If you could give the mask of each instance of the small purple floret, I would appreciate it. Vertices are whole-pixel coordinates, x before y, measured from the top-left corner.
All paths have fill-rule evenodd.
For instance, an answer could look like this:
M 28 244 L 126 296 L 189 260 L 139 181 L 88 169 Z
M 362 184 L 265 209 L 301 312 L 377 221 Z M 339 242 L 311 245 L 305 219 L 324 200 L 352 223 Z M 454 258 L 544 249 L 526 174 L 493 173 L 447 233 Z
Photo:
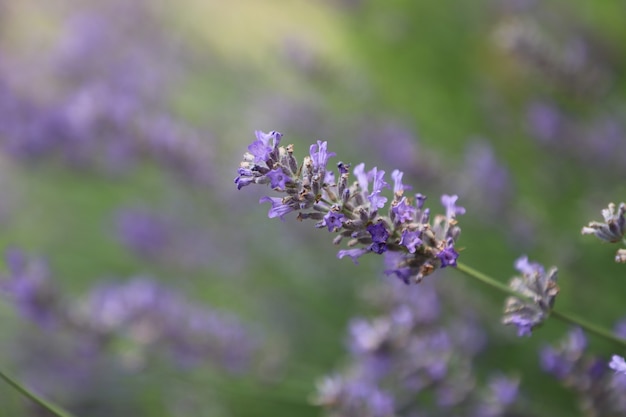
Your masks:
M 367 249 L 361 248 L 352 248 L 354 249 L 340 250 L 337 255 L 337 256 L 340 260 L 341 259 L 346 256 L 350 257 L 355 264 L 359 264 L 358 263 L 357 259 L 363 255 L 369 252 Z
M 270 202 L 272 205 L 268 213 L 268 217 L 271 218 L 279 217 L 284 222 L 284 215 L 285 215 L 295 210 L 290 206 L 283 203 L 282 198 L 272 197 L 265 196 L 260 199 L 258 203 Z
M 328 227 L 329 232 L 332 232 L 341 228 L 342 226 L 342 220 L 345 216 L 341 213 L 331 210 L 323 218 L 323 225 Z
M 371 172 L 367 175 L 372 177 L 373 181 L 373 189 L 371 193 L 368 198 L 373 207 L 378 209 L 383 208 L 387 201 L 387 197 L 381 196 L 382 189 L 386 187 L 389 188 L 389 186 L 383 179 L 385 171 L 379 171 L 375 166 Z
M 265 175 L 270 179 L 270 186 L 274 189 L 278 188 L 282 190 L 286 190 L 286 183 L 290 182 L 292 181 L 290 177 L 286 175 L 281 167 L 279 167 L 270 171 Z
M 424 242 L 420 239 L 421 233 L 420 231 L 416 231 L 404 230 L 401 237 L 400 244 L 406 246 L 410 253 L 415 253 L 417 248 Z
M 459 255 L 454 249 L 453 242 L 449 241 L 444 249 L 437 254 L 437 256 L 441 262 L 441 268 L 448 266 L 452 266 L 456 267 L 456 261 Z
M 325 170 L 329 158 L 336 156 L 336 153 L 327 151 L 327 142 L 318 140 L 317 144 L 312 144 L 310 147 L 310 154 L 313 165 L 314 171 Z
M 384 253 L 387 249 L 386 242 L 389 237 L 389 233 L 382 222 L 373 225 L 369 225 L 366 229 L 370 234 L 373 242 L 368 249 L 374 252 L 380 254 Z
M 396 169 L 392 172 L 391 176 L 394 182 L 394 186 L 393 188 L 394 194 L 398 195 L 402 195 L 405 190 L 411 189 L 411 187 L 407 186 L 402 183 L 403 172 Z
M 462 215 L 466 212 L 465 208 L 460 206 L 456 206 L 455 204 L 458 199 L 458 195 L 448 195 L 444 194 L 441 198 L 441 203 L 446 209 L 446 217 L 449 219 L 456 218 L 457 215 Z
M 400 223 L 410 222 L 414 220 L 415 212 L 416 214 L 416 209 L 408 204 L 406 197 L 402 197 L 402 198 L 396 205 L 392 207 L 392 211 L 396 216 L 396 220 Z

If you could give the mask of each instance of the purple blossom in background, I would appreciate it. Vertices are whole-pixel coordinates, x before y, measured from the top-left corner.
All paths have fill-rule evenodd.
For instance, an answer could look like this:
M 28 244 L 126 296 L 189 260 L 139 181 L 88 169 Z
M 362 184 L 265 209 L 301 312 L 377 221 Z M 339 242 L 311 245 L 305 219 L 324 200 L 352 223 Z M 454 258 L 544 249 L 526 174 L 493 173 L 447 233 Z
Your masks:
M 519 393 L 518 380 L 498 373 L 489 378 L 486 387 L 479 386 L 473 369 L 473 358 L 484 348 L 484 336 L 475 323 L 466 295 L 457 294 L 428 282 L 409 288 L 398 282 L 388 285 L 377 284 L 376 291 L 369 292 L 369 301 L 379 314 L 371 318 L 353 318 L 349 324 L 347 344 L 349 355 L 346 367 L 325 377 L 318 382 L 314 403 L 324 408 L 325 415 L 346 417 L 367 415 L 394 416 L 426 416 L 463 415 L 480 417 L 491 416 L 506 416 L 514 407 Z M 441 304 L 452 310 L 462 309 L 463 313 L 453 312 L 448 316 L 442 314 Z M 465 299 L 460 304 L 456 296 Z
M 531 103 L 527 111 L 527 116 L 530 133 L 540 140 L 547 143 L 557 140 L 561 133 L 562 127 L 561 115 L 558 109 L 548 103 L 540 102 Z
M 59 318 L 61 307 L 58 302 L 58 297 L 54 288 L 50 281 L 50 274 L 47 264 L 41 259 L 28 259 L 19 249 L 8 249 L 5 255 L 8 271 L 8 276 L 0 276 L 0 291 L 5 293 L 13 299 L 19 312 L 26 318 L 45 328 L 56 325 Z
M 123 174 L 133 167 L 138 159 L 145 157 L 195 183 L 206 184 L 211 181 L 212 151 L 206 133 L 202 139 L 195 130 L 170 116 L 166 104 L 171 85 L 181 79 L 182 47 L 174 44 L 170 35 L 166 36 L 148 2 L 137 2 L 130 5 L 120 1 L 113 1 L 79 9 L 69 17 L 55 46 L 46 53 L 36 54 L 36 61 L 6 60 L 12 64 L 0 67 L 0 96 L 0 144 L 9 155 L 29 161 L 58 156 L 72 168 L 111 174 Z M 43 100 L 38 92 L 50 88 L 56 93 Z M 37 68 L 37 72 L 27 72 L 23 68 Z
M 496 217 L 507 223 L 512 222 L 513 215 L 509 208 L 512 204 L 513 186 L 508 169 L 502 162 L 498 160 L 495 151 L 488 142 L 475 140 L 470 142 L 465 151 L 464 162 L 453 179 L 454 183 L 459 189 L 459 193 L 477 215 L 486 220 L 493 221 Z
M 623 357 L 617 355 L 613 355 L 609 364 L 609 367 L 615 371 L 617 373 L 623 374 L 626 375 L 626 362 Z
M 557 346 L 546 346 L 540 352 L 541 365 L 543 370 L 557 378 L 566 388 L 574 392 L 580 410 L 588 415 L 605 416 L 617 416 L 626 415 L 626 374 L 621 372 L 623 363 L 616 354 L 610 362 L 604 359 L 594 356 L 587 351 L 587 343 L 586 338 L 582 330 L 577 328 L 572 331 Z
M 126 283 L 104 285 L 93 290 L 80 304 L 73 316 L 92 332 L 128 339 L 138 348 L 147 354 L 151 350 L 156 351 L 163 350 L 171 355 L 175 362 L 185 365 L 208 361 L 232 371 L 243 371 L 249 367 L 258 343 L 241 323 L 229 315 L 191 304 L 180 295 L 153 281 L 146 278 L 135 278 Z
M 47 330 L 54 323 L 54 332 L 64 332 L 78 350 L 83 343 L 92 354 L 100 355 L 115 345 L 114 341 L 125 340 L 127 348 L 132 346 L 133 360 L 142 363 L 159 352 L 167 353 L 175 364 L 186 366 L 206 361 L 213 363 L 216 367 L 234 372 L 248 371 L 254 357 L 259 351 L 259 339 L 250 330 L 231 315 L 188 302 L 183 296 L 148 278 L 135 278 L 125 283 L 100 285 L 82 299 L 63 300 L 55 287 L 44 264 L 26 260 L 21 253 L 13 250 L 6 254 L 11 276 L 0 280 L 1 288 L 14 298 L 16 308 Z M 123 357 L 125 350 L 117 353 Z
M 162 254 L 168 247 L 172 239 L 170 230 L 164 220 L 153 214 L 144 211 L 130 209 L 132 210 L 123 210 L 118 212 L 116 221 L 117 225 L 117 233 L 123 244 L 130 248 L 142 256 L 157 257 Z

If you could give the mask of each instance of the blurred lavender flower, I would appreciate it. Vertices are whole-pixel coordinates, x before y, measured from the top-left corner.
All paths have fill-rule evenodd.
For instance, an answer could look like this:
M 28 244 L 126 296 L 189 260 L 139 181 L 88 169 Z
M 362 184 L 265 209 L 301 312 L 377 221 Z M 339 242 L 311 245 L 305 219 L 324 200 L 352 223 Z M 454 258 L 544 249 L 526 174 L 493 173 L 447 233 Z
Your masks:
M 147 278 L 135 278 L 124 284 L 101 285 L 80 301 L 63 300 L 52 283 L 46 265 L 39 261 L 27 261 L 20 251 L 10 250 L 7 255 L 10 277 L 0 279 L 0 288 L 13 297 L 20 312 L 44 328 L 55 325 L 55 331 L 59 329 L 69 332 L 67 336 L 76 338 L 76 346 L 83 344 L 89 345 L 91 350 L 102 352 L 115 341 L 126 340 L 126 350 L 133 353 L 132 359 L 141 365 L 153 352 L 166 351 L 177 364 L 187 365 L 209 360 L 218 367 L 237 372 L 247 369 L 252 363 L 253 356 L 259 351 L 259 340 L 241 323 L 234 317 L 208 308 L 191 304 L 182 296 Z
M 523 275 L 519 277 L 514 277 L 509 284 L 510 288 L 521 296 L 519 297 L 509 297 L 506 301 L 504 312 L 503 323 L 507 325 L 512 324 L 518 327 L 518 336 L 530 336 L 533 328 L 543 323 L 549 315 L 559 291 L 557 284 L 557 268 L 553 267 L 547 273 L 540 264 L 528 262 L 527 256 L 523 256 L 515 261 L 515 268 Z
M 147 278 L 135 278 L 126 283 L 104 285 L 93 290 L 72 312 L 72 318 L 83 328 L 101 335 L 114 335 L 115 337 L 129 340 L 134 348 L 132 360 L 143 362 L 150 351 L 167 351 L 178 364 L 187 365 L 208 361 L 232 371 L 242 371 L 249 367 L 258 344 L 246 328 L 233 317 L 207 308 L 193 305 L 174 292 Z
M 8 249 L 5 258 L 8 270 L 8 276 L 0 276 L 0 290 L 7 293 L 14 301 L 19 312 L 25 317 L 46 328 L 56 324 L 59 318 L 59 313 L 61 308 L 56 291 L 50 281 L 50 274 L 47 264 L 41 259 L 27 259 L 19 249 Z
M 518 380 L 498 374 L 491 377 L 483 388 L 479 383 L 472 365 L 474 358 L 484 347 L 484 334 L 477 326 L 465 294 L 463 304 L 454 298 L 441 299 L 439 288 L 428 282 L 408 289 L 398 282 L 378 288 L 372 301 L 382 313 L 372 319 L 354 318 L 349 325 L 348 347 L 350 356 L 343 371 L 334 373 L 318 381 L 316 396 L 311 400 L 324 408 L 327 416 L 429 416 L 460 415 L 482 417 L 507 415 L 516 402 L 518 391 Z M 443 315 L 441 304 L 445 304 L 445 310 L 455 310 L 449 316 Z M 454 291 L 440 291 L 450 297 Z
M 464 163 L 454 181 L 460 189 L 459 194 L 475 209 L 471 211 L 491 220 L 496 216 L 502 217 L 507 211 L 502 208 L 509 206 L 511 202 L 513 185 L 508 171 L 504 165 L 498 161 L 493 148 L 486 141 L 474 140 L 468 146 L 465 152 Z
M 157 257 L 162 254 L 166 250 L 171 239 L 168 226 L 162 219 L 155 215 L 144 211 L 138 210 L 127 209 L 118 211 L 116 218 L 117 233 L 123 244 L 135 252 L 143 256 L 152 257 Z
M 28 62 L 21 65 L 39 68 L 38 74 L 44 74 L 44 80 L 30 79 L 30 84 L 17 89 L 12 86 L 19 82 L 20 65 L 7 66 L 0 73 L 0 96 L 0 141 L 5 150 L 17 158 L 31 160 L 51 155 L 59 155 L 73 167 L 113 173 L 125 173 L 140 156 L 145 156 L 192 181 L 205 184 L 211 180 L 211 151 L 208 141 L 200 138 L 197 132 L 170 116 L 167 107 L 167 91 L 179 77 L 182 47 L 172 42 L 172 36 L 164 34 L 150 2 L 135 2 L 131 5 L 120 1 L 113 1 L 81 9 L 70 16 L 56 48 L 51 48 L 51 55 L 37 54 L 37 62 Z M 53 90 L 52 98 L 41 99 L 36 88 L 40 83 Z M 58 83 L 49 83 L 52 78 Z
M 574 391 L 580 408 L 584 415 L 596 417 L 607 416 L 621 416 L 626 415 L 626 374 L 619 372 L 621 365 L 619 358 L 610 362 L 592 355 L 586 352 L 587 342 L 584 332 L 577 328 L 570 332 L 564 340 L 557 346 L 546 346 L 540 351 L 541 365 L 543 370 L 553 375 L 566 387 Z M 609 367 L 613 368 L 616 372 L 609 372 Z
M 563 126 L 562 116 L 558 108 L 546 102 L 532 102 L 527 111 L 527 117 L 530 133 L 543 142 L 549 143 L 557 141 L 562 134 Z
M 269 218 L 279 217 L 283 221 L 286 214 L 297 210 L 299 220 L 308 219 L 318 220 L 316 227 L 338 233 L 333 243 L 338 244 L 345 238 L 350 239 L 347 246 L 353 249 L 339 250 L 338 258 L 348 256 L 356 263 L 358 258 L 367 253 L 392 254 L 387 273 L 396 275 L 406 283 L 418 282 L 438 268 L 455 265 L 459 253 L 453 248 L 461 230 L 457 225 L 456 217 L 465 213 L 465 208 L 456 205 L 458 196 L 442 195 L 441 202 L 447 214 L 434 216 L 431 223 L 430 210 L 422 208 L 426 196 L 416 193 L 414 202 L 403 194 L 409 188 L 402 183 L 402 172 L 396 170 L 392 173 L 394 196 L 387 215 L 379 214 L 389 199 L 381 193 L 390 185 L 384 179 L 384 171 L 373 168 L 367 172 L 363 163 L 357 165 L 353 171 L 356 181 L 349 185 L 349 165 L 339 162 L 338 167 L 338 180 L 325 169 L 329 159 L 336 154 L 327 150 L 327 142 L 318 141 L 310 147 L 310 153 L 299 166 L 293 154 L 293 146 L 280 146 L 282 134 L 275 131 L 267 133 L 256 131 L 257 140 L 250 145 L 238 170 L 239 175 L 235 180 L 238 189 L 253 184 L 268 184 L 276 191 L 284 193 L 284 198 L 264 196 L 259 202 L 268 202 L 272 205 L 268 213 Z
M 615 371 L 617 373 L 626 374 L 626 362 L 623 357 L 617 355 L 613 355 L 609 364 L 609 367 Z

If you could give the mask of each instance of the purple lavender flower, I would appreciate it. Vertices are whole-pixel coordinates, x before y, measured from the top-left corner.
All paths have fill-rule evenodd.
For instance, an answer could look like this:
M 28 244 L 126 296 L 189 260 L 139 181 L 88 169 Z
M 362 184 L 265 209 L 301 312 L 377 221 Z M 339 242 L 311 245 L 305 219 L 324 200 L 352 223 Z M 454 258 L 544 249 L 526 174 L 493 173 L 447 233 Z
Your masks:
M 310 147 L 310 153 L 299 166 L 293 155 L 293 146 L 277 147 L 278 139 L 274 142 L 270 151 L 269 141 L 272 136 L 281 137 L 277 132 L 266 134 L 258 133 L 255 148 L 244 154 L 235 182 L 238 189 L 251 184 L 269 184 L 276 191 L 284 193 L 284 198 L 264 196 L 259 202 L 270 202 L 272 206 L 268 213 L 269 218 L 279 217 L 284 221 L 284 215 L 297 210 L 299 220 L 310 219 L 317 221 L 315 227 L 328 228 L 329 232 L 339 232 L 333 242 L 338 245 L 344 239 L 349 239 L 348 244 L 352 249 L 338 251 L 338 258 L 348 256 L 356 263 L 358 258 L 368 252 L 380 254 L 392 251 L 401 255 L 388 258 L 397 260 L 397 265 L 390 266 L 387 271 L 396 275 L 407 283 L 421 281 L 423 277 L 442 267 L 455 266 L 458 253 L 453 246 L 461 233 L 455 217 L 465 213 L 465 209 L 457 205 L 458 196 L 443 195 L 441 201 L 446 211 L 446 215 L 435 215 L 431 223 L 430 209 L 423 207 L 426 197 L 419 193 L 415 195 L 415 201 L 403 195 L 409 187 L 402 183 L 403 172 L 396 170 L 391 173 L 394 183 L 393 199 L 386 215 L 380 213 L 389 199 L 382 194 L 385 188 L 390 188 L 384 178 L 384 172 L 375 167 L 366 173 L 364 163 L 357 164 L 352 172 L 356 178 L 355 182 L 349 183 L 349 165 L 341 162 L 337 165 L 338 177 L 331 176 L 325 171 L 329 158 L 336 154 L 328 151 L 327 143 L 320 141 Z
M 80 324 L 83 334 L 89 332 L 129 340 L 144 356 L 161 351 L 167 353 L 178 363 L 185 366 L 207 360 L 213 361 L 217 366 L 233 371 L 240 371 L 247 368 L 257 347 L 257 343 L 246 328 L 233 317 L 204 307 L 195 306 L 187 301 L 180 295 L 147 278 L 135 278 L 126 283 L 103 285 L 95 289 L 73 309 L 71 317 Z
M 147 17 L 154 12 L 146 2 L 130 6 L 116 2 L 108 2 L 81 9 L 71 14 L 65 23 L 58 43 L 49 48 L 49 54 L 37 54 L 37 61 L 22 63 L 29 67 L 38 68 L 45 79 L 57 81 L 51 88 L 56 92 L 45 104 L 34 98 L 38 93 L 24 88 L 3 97 L 2 111 L 1 144 L 12 156 L 20 159 L 33 160 L 48 156 L 61 157 L 72 169 L 86 169 L 117 175 L 127 172 L 138 158 L 145 156 L 171 171 L 197 183 L 208 183 L 211 179 L 211 151 L 207 145 L 206 134 L 201 140 L 196 131 L 169 116 L 166 104 L 166 93 L 180 70 L 179 64 L 185 56 L 183 45 L 175 45 L 171 36 L 165 36 L 161 26 L 152 24 L 155 20 Z M 18 67 L 15 71 L 18 78 L 24 78 Z M 6 75 L 7 79 L 15 76 L 10 69 Z M 32 86 L 41 85 L 33 79 Z
M 586 414 L 599 416 L 626 415 L 626 366 L 623 359 L 615 354 L 610 362 L 602 358 L 598 358 L 587 352 L 586 337 L 581 329 L 576 329 L 567 334 L 565 339 L 555 346 L 548 346 L 543 348 L 540 353 L 542 369 L 554 376 L 568 389 L 575 392 L 580 410 Z M 612 368 L 615 372 L 607 371 Z
M 549 316 L 559 289 L 556 283 L 557 277 L 557 269 L 553 267 L 546 273 L 541 265 L 534 263 L 529 263 L 527 257 L 522 256 L 515 263 L 516 268 L 522 273 L 522 277 L 514 277 L 509 284 L 510 288 L 519 293 L 521 297 L 509 297 L 505 304 L 503 323 L 518 326 L 518 336 L 529 336 L 533 328 L 541 324 Z
M 394 282 L 369 293 L 368 301 L 376 307 L 378 314 L 370 318 L 354 318 L 349 322 L 347 340 L 349 356 L 348 362 L 341 372 L 335 372 L 319 381 L 314 403 L 324 408 L 326 416 L 359 417 L 365 415 L 402 416 L 421 415 L 463 415 L 481 417 L 502 416 L 514 406 L 518 393 L 518 379 L 496 374 L 489 378 L 486 387 L 478 386 L 473 370 L 473 359 L 480 351 L 485 343 L 476 343 L 477 339 L 483 339 L 467 308 L 467 298 L 460 304 L 456 298 L 442 299 L 440 292 L 450 296 L 451 292 L 434 286 L 429 281 L 418 287 L 406 288 L 403 284 Z M 463 308 L 464 314 L 442 315 L 441 303 L 446 305 L 445 310 Z M 390 251 L 389 256 L 398 255 Z

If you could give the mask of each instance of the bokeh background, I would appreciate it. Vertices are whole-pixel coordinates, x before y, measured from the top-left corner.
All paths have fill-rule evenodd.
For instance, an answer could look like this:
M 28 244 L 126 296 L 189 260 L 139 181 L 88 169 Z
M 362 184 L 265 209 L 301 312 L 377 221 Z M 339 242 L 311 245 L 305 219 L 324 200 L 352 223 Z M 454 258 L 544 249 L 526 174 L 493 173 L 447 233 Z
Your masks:
M 626 196 L 626 108 L 624 3 L 620 1 L 444 0 L 435 1 L 299 0 L 72 1 L 0 0 L 0 245 L 5 252 L 0 303 L 0 367 L 36 391 L 80 416 L 328 416 L 316 403 L 316 385 L 325 375 L 344 372 L 356 359 L 350 336 L 355 317 L 372 318 L 384 313 L 375 301 L 399 283 L 383 274 L 383 259 L 366 255 L 358 265 L 337 258 L 330 234 L 290 215 L 285 222 L 267 218 L 267 207 L 256 204 L 261 196 L 274 194 L 264 185 L 237 190 L 233 181 L 242 156 L 257 130 L 282 132 L 300 159 L 315 140 L 325 140 L 342 161 L 405 171 L 404 182 L 425 195 L 435 211 L 440 194 L 458 194 L 468 213 L 460 219 L 462 261 L 505 282 L 515 274 L 513 263 L 521 254 L 560 271 L 558 307 L 611 328 L 625 316 L 624 267 L 613 263 L 614 248 L 579 234 L 589 220 L 601 220 L 600 210 Z M 499 323 L 504 297 L 454 271 L 439 271 L 420 286 L 401 288 L 421 306 L 420 293 L 438 293 L 446 323 L 471 314 L 481 333 L 480 349 L 456 346 L 454 355 L 467 356 L 473 370 L 469 390 L 479 390 L 495 372 L 520 381 L 517 402 L 510 416 L 582 415 L 577 392 L 541 369 L 540 350 L 564 338 L 570 327 L 552 320 L 527 339 Z M 47 416 L 5 384 L 0 384 L 0 416 Z M 426 388 L 412 410 L 396 410 L 397 415 L 448 415 Z M 604 359 L 616 352 L 612 346 L 590 336 L 588 351 Z M 458 328 L 442 322 L 444 331 L 458 332 Z

